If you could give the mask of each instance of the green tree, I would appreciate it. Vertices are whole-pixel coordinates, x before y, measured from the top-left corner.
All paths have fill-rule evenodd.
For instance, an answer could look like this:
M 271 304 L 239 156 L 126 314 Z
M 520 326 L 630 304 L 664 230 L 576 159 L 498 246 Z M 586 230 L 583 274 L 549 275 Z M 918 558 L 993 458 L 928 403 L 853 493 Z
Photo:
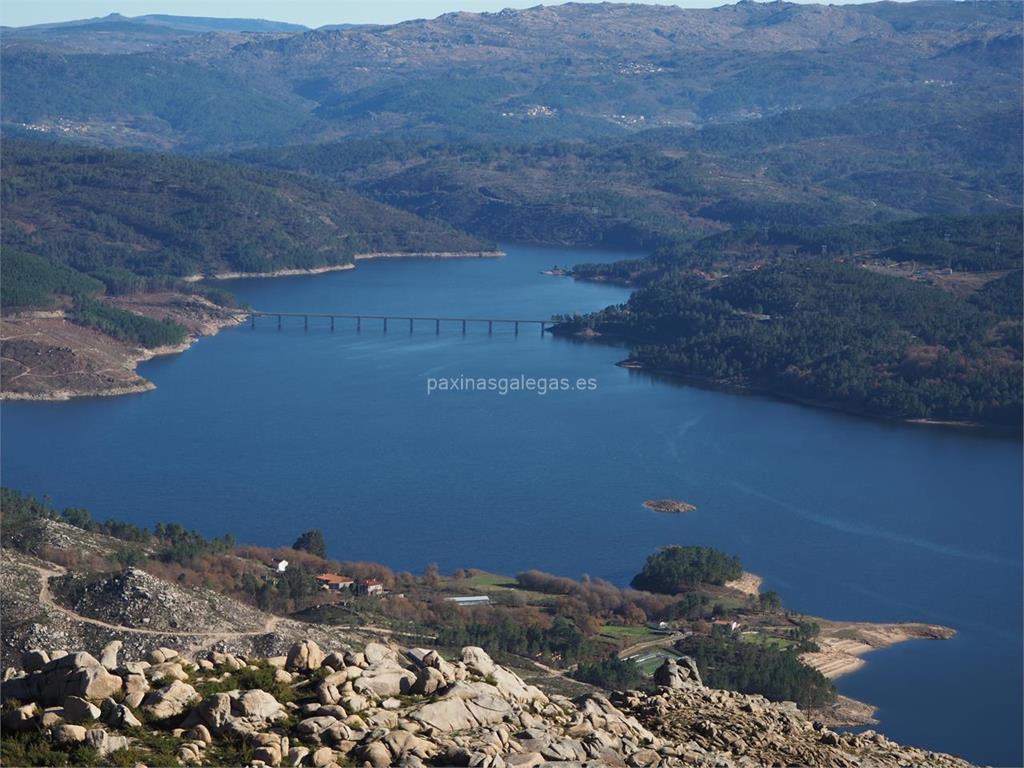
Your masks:
M 293 549 L 305 551 L 322 558 L 326 558 L 326 546 L 324 536 L 322 530 L 318 529 L 312 529 L 301 534 L 296 540 L 292 546 Z
M 780 610 L 782 606 L 781 598 L 776 591 L 769 591 L 760 594 L 758 598 L 760 609 L 773 613 Z
M 668 546 L 648 557 L 642 572 L 635 576 L 630 585 L 636 589 L 667 594 L 677 594 L 702 583 L 721 585 L 742 575 L 742 569 L 738 559 L 713 548 L 697 546 Z
M 612 690 L 630 690 L 639 688 L 644 682 L 644 678 L 636 664 L 632 661 L 620 659 L 616 655 L 589 663 L 585 662 L 579 664 L 572 676 L 578 680 Z

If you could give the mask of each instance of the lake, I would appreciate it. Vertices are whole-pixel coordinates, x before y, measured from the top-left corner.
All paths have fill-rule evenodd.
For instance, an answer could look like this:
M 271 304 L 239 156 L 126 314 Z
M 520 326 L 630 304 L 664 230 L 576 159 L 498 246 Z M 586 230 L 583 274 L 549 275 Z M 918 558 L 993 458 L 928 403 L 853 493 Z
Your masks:
M 309 527 L 323 527 L 331 557 L 377 561 L 416 572 L 433 561 L 446 571 L 467 565 L 511 574 L 531 567 L 573 577 L 586 573 L 625 585 L 655 548 L 673 543 L 711 545 L 736 555 L 794 610 L 837 619 L 934 622 L 959 630 L 953 641 L 915 641 L 872 654 L 865 669 L 839 681 L 839 691 L 880 706 L 881 731 L 898 740 L 994 764 L 1021 764 L 1022 451 L 1019 440 L 960 431 L 876 422 L 773 400 L 685 386 L 614 366 L 625 350 L 543 336 L 532 326 L 467 329 L 392 323 L 386 334 L 379 324 L 340 321 L 332 334 L 325 321 L 287 320 L 279 332 L 273 319 L 263 317 L 254 330 L 244 325 L 201 340 L 188 353 L 147 362 L 139 371 L 159 386 L 148 394 L 57 403 L 6 403 L 3 408 L 3 484 L 141 525 L 174 520 L 213 536 L 231 531 L 241 541 L 281 546 Z M 366 260 L 353 270 L 308 277 L 232 281 L 226 286 L 257 309 L 534 318 L 592 310 L 627 299 L 627 289 L 542 275 L 549 266 L 621 258 L 626 254 L 509 246 L 502 260 Z M 460 377 L 567 379 L 573 388 L 559 391 L 428 391 L 428 382 Z M 679 498 L 698 505 L 693 514 L 665 516 L 643 508 L 645 498 Z

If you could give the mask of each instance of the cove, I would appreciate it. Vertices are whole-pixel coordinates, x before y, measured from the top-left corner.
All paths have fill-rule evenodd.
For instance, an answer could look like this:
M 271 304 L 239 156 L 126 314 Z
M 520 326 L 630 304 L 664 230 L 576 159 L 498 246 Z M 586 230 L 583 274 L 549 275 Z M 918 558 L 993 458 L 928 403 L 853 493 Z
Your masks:
M 159 388 L 141 395 L 50 403 L 3 404 L 3 484 L 141 525 L 173 520 L 211 535 L 233 532 L 240 541 L 279 545 L 311 527 L 323 528 L 333 557 L 381 561 L 397 569 L 479 567 L 510 574 L 533 567 L 573 577 L 584 573 L 626 584 L 652 550 L 672 543 L 713 545 L 736 555 L 794 610 L 839 619 L 934 622 L 959 630 L 953 641 L 907 643 L 868 656 L 865 669 L 839 681 L 840 691 L 880 706 L 881 731 L 898 740 L 1000 765 L 1021 764 L 1021 447 L 1018 441 L 961 431 L 877 422 L 754 396 L 691 387 L 614 366 L 624 350 L 499 327 L 444 328 L 371 325 L 292 323 L 266 319 L 200 340 L 190 351 L 139 367 Z M 623 258 L 628 254 L 510 246 L 499 260 L 385 260 L 361 262 L 356 269 L 312 277 L 230 281 L 225 286 L 260 310 L 529 318 L 592 310 L 627 299 L 627 289 L 541 275 L 549 266 Z M 595 378 L 596 389 L 549 392 L 426 392 L 429 377 Z M 692 515 L 662 515 L 643 508 L 645 498 L 683 498 L 699 507 Z

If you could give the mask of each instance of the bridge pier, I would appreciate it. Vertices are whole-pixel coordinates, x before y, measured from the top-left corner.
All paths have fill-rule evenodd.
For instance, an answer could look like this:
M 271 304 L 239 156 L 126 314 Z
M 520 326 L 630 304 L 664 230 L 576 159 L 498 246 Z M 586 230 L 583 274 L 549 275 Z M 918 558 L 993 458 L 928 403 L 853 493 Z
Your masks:
M 331 315 L 330 322 L 330 328 L 332 332 L 335 330 L 335 317 Z
M 357 331 L 361 331 L 361 317 L 357 317 L 356 328 Z
M 542 337 L 544 336 L 546 323 L 542 322 L 540 324 L 540 333 Z
M 278 330 L 281 330 L 282 326 L 282 316 L 279 314 L 277 317 L 277 326 Z
M 383 319 L 383 329 L 386 334 L 388 327 L 388 318 L 386 317 L 384 318 Z
M 409 332 L 412 333 L 413 331 L 413 318 L 409 318 Z
M 515 321 L 514 324 L 514 333 L 517 337 L 519 333 L 519 321 Z
M 462 321 L 462 334 L 465 335 L 466 333 L 466 321 L 464 318 Z
M 491 335 L 493 331 L 493 321 L 488 321 L 488 334 Z
M 305 317 L 304 315 L 304 330 L 308 330 L 309 322 L 309 318 L 307 314 Z
M 439 334 L 440 330 L 440 321 L 439 319 L 435 319 L 435 334 Z
M 256 315 L 251 313 L 250 318 L 250 325 L 252 329 L 254 329 L 256 324 Z

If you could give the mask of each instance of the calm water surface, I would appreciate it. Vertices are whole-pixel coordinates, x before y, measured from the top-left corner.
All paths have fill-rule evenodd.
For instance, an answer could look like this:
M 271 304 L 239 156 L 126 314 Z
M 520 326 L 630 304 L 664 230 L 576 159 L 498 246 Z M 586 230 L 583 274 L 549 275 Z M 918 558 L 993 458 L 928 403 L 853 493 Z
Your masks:
M 508 573 L 534 567 L 574 577 L 586 573 L 625 584 L 652 550 L 669 543 L 713 545 L 736 554 L 795 610 L 841 619 L 928 621 L 953 626 L 960 634 L 949 642 L 916 641 L 872 654 L 864 670 L 839 681 L 840 691 L 880 706 L 881 730 L 897 739 L 994 764 L 1021 764 L 1021 445 L 1015 440 L 872 422 L 761 398 L 684 387 L 613 366 L 623 350 L 508 330 L 419 328 L 339 325 L 336 329 L 263 319 L 255 331 L 243 326 L 200 341 L 187 354 L 149 362 L 140 368 L 159 388 L 143 395 L 52 404 L 5 404 L 3 411 L 3 482 L 8 485 L 142 525 L 173 519 L 211 534 L 234 533 L 242 541 L 280 545 L 311 526 L 324 528 L 332 557 L 382 561 L 397 569 L 480 567 Z M 354 270 L 314 277 L 233 281 L 229 289 L 258 309 L 544 318 L 555 312 L 587 311 L 626 300 L 626 290 L 543 276 L 538 271 L 552 265 L 621 258 L 621 254 L 511 246 L 504 260 L 363 262 Z M 426 393 L 430 376 L 597 378 L 594 392 Z M 640 506 L 651 497 L 677 497 L 697 504 L 697 514 L 660 516 Z

